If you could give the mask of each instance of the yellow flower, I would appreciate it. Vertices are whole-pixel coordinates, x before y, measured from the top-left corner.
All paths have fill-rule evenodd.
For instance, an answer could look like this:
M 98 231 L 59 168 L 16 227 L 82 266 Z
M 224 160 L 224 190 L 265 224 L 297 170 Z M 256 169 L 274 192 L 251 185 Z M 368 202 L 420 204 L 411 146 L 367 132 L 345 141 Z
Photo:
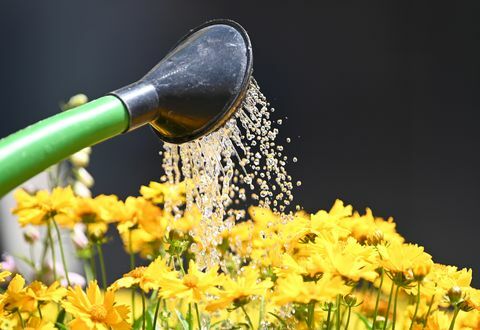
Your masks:
M 345 206 L 343 202 L 337 199 L 329 212 L 322 210 L 311 216 L 311 230 L 314 234 L 335 240 L 346 237 L 350 234 L 350 230 L 346 226 L 345 218 L 346 219 L 351 216 L 352 212 L 352 206 L 350 205 Z
M 318 237 L 314 243 L 305 244 L 301 253 L 308 256 L 305 262 L 305 267 L 311 276 L 321 273 L 328 272 L 348 279 L 352 281 L 357 282 L 361 278 L 372 281 L 379 275 L 375 272 L 376 265 L 374 263 L 374 251 L 372 247 L 360 245 L 353 237 L 349 237 L 346 241 L 338 241 L 334 242 Z
M 100 195 L 94 198 L 78 198 L 75 210 L 77 216 L 83 224 L 84 223 L 87 227 L 88 236 L 97 239 L 101 239 L 106 233 L 108 229 L 108 224 L 113 222 L 116 217 L 116 210 L 121 207 L 121 202 L 119 202 L 117 197 L 113 195 Z
M 23 329 L 26 330 L 55 330 L 57 329 L 54 324 L 53 322 L 50 322 L 46 320 L 42 320 L 41 318 L 35 317 L 30 317 L 26 323 L 24 328 Z M 18 330 L 23 328 L 21 326 L 21 325 L 17 325 Z
M 393 221 L 393 217 L 386 220 L 374 217 L 371 209 L 367 207 L 365 215 L 361 215 L 356 211 L 349 220 L 345 222 L 345 223 L 351 232 L 351 235 L 361 243 L 367 242 L 376 235 L 381 237 L 381 241 L 402 243 L 404 242 L 404 238 L 396 232 L 396 225 Z
M 21 275 L 17 274 L 10 282 L 0 302 L 1 309 L 11 312 L 19 311 L 22 312 L 32 312 L 36 310 L 37 306 L 35 298 L 34 298 L 27 294 L 27 290 L 25 287 L 25 279 Z
M 393 241 L 391 244 L 385 245 L 378 245 L 377 248 L 380 255 L 380 265 L 388 272 L 395 276 L 402 275 L 406 280 L 421 279 L 428 274 L 433 266 L 433 263 L 430 255 L 424 252 L 424 248 L 420 246 L 412 244 L 401 244 Z
M 159 236 L 163 235 L 165 228 L 165 224 L 161 222 L 162 214 L 162 210 L 149 201 L 141 197 L 128 197 L 123 205 L 117 209 L 116 217 L 119 222 L 118 229 L 121 234 L 138 226 L 142 226 L 145 230 L 149 231 L 152 235 Z
M 216 294 L 219 298 L 209 303 L 205 308 L 209 311 L 214 311 L 219 309 L 223 309 L 229 306 L 232 302 L 242 304 L 246 303 L 249 298 L 253 296 L 265 296 L 268 289 L 272 287 L 273 283 L 268 279 L 259 282 L 259 271 L 251 267 L 244 267 L 242 273 L 237 278 L 233 279 L 229 277 L 225 278 L 222 285 L 223 289 Z
M 156 204 L 170 203 L 172 207 L 185 203 L 186 197 L 186 186 L 185 182 L 181 182 L 178 184 L 164 183 L 152 182 L 147 186 L 142 186 L 140 190 L 141 195 L 146 199 L 151 201 Z
M 185 303 L 199 302 L 209 293 L 216 293 L 219 291 L 216 287 L 222 284 L 222 278 L 217 274 L 218 270 L 218 267 L 214 267 L 205 272 L 199 271 L 195 262 L 192 259 L 189 264 L 188 272 L 180 279 L 180 274 L 176 271 L 165 271 L 159 274 L 158 275 L 158 284 L 160 287 L 159 295 L 164 298 L 170 298 L 185 299 Z
M 351 290 L 340 277 L 329 274 L 325 274 L 317 281 L 304 281 L 302 276 L 292 273 L 283 278 L 278 278 L 272 300 L 276 305 L 284 305 L 292 302 L 303 303 L 309 303 L 310 301 L 329 302 L 333 302 L 339 294 L 343 295 L 348 294 Z
M 48 287 L 42 283 L 38 281 L 34 281 L 27 286 L 26 290 L 26 294 L 34 299 L 38 302 L 44 303 L 49 302 L 54 302 L 58 303 L 64 298 L 67 292 L 65 288 L 60 286 L 60 285 L 57 281 L 52 284 Z
M 62 303 L 67 313 L 71 314 L 73 320 L 68 324 L 72 330 L 102 330 L 106 329 L 119 330 L 126 330 L 132 328 L 128 322 L 129 312 L 129 307 L 125 305 L 117 305 L 115 302 L 115 293 L 109 289 L 103 294 L 100 290 L 96 281 L 91 281 L 86 289 L 86 293 L 78 286 L 74 288 L 70 288 L 67 295 L 67 300 Z
M 17 202 L 17 206 L 13 211 L 14 214 L 18 215 L 18 220 L 21 226 L 25 226 L 29 224 L 36 225 L 46 224 L 49 219 L 52 218 L 61 226 L 70 227 L 75 223 L 75 217 L 73 211 L 76 201 L 75 197 L 71 188 L 69 187 L 63 188 L 57 187 L 50 193 L 45 190 L 42 190 L 33 195 L 28 193 L 24 190 L 20 189 L 15 192 L 15 198 Z
M 121 288 L 129 288 L 133 286 L 139 286 L 143 291 L 147 292 L 153 289 L 158 289 L 157 281 L 158 275 L 170 271 L 170 268 L 166 265 L 165 260 L 158 256 L 148 267 L 138 267 L 128 273 L 123 275 L 123 277 L 114 282 L 111 287 L 112 289 L 117 290 Z

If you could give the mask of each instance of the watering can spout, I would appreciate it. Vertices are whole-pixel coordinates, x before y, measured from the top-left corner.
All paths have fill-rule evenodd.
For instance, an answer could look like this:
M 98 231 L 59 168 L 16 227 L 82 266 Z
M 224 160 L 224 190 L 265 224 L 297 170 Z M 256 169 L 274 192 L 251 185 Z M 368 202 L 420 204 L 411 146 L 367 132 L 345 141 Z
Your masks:
M 48 118 L 0 140 L 0 197 L 26 180 L 81 149 L 150 123 L 161 140 L 171 143 L 184 143 L 214 131 L 222 126 L 235 112 L 240 105 L 248 88 L 252 72 L 252 50 L 248 35 L 240 25 L 230 20 L 215 20 L 206 23 L 188 33 L 154 68 L 138 81 L 91 102 Z
M 247 90 L 252 71 L 252 51 L 248 35 L 242 27 L 233 21 L 225 20 L 215 20 L 207 23 L 191 31 L 149 72 L 140 81 L 110 93 L 122 100 L 130 114 L 129 131 L 149 122 L 162 140 L 173 143 L 183 143 L 197 138 L 219 128 L 226 122 L 239 106 Z

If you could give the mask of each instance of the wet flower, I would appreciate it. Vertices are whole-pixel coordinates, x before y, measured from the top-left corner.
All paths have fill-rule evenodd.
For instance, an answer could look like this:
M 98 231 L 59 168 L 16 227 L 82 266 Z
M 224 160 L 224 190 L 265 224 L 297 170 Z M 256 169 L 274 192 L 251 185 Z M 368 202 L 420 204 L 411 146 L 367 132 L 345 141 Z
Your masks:
M 259 271 L 251 267 L 244 267 L 239 276 L 233 279 L 230 277 L 225 277 L 222 282 L 222 289 L 215 295 L 219 297 L 213 301 L 208 303 L 206 309 L 212 311 L 226 308 L 233 303 L 235 306 L 249 301 L 247 300 L 253 296 L 265 296 L 268 289 L 272 287 L 273 283 L 268 279 L 261 281 L 259 278 Z
M 199 302 L 204 298 L 206 294 L 218 293 L 218 286 L 222 284 L 222 278 L 218 274 L 218 267 L 214 267 L 204 272 L 200 271 L 197 265 L 194 261 L 190 261 L 188 271 L 185 275 L 181 276 L 179 272 L 171 270 L 169 271 L 165 271 L 159 274 L 157 282 L 162 289 L 159 291 L 159 295 L 164 298 L 172 298 L 183 299 L 187 302 Z
M 95 280 L 89 283 L 85 293 L 79 286 L 69 289 L 67 296 L 67 300 L 62 304 L 65 309 L 74 319 L 67 324 L 73 330 L 94 330 L 101 329 L 124 330 L 132 328 L 128 322 L 129 310 L 128 306 L 116 304 L 115 299 L 115 292 L 108 290 L 104 293 L 101 292 Z
M 116 290 L 123 288 L 129 288 L 133 286 L 137 286 L 143 290 L 143 291 L 148 292 L 153 289 L 157 289 L 158 287 L 157 280 L 160 275 L 171 271 L 171 269 L 166 265 L 165 260 L 158 256 L 152 263 L 146 267 L 138 267 L 127 273 L 123 275 L 123 277 L 119 279 L 112 284 L 111 289 Z
M 167 202 L 171 204 L 171 206 L 177 206 L 184 203 L 186 199 L 186 185 L 184 181 L 178 184 L 172 184 L 167 182 L 163 183 L 160 183 L 152 181 L 148 186 L 142 186 L 140 190 L 141 195 L 146 199 L 151 201 L 156 204 L 163 204 Z

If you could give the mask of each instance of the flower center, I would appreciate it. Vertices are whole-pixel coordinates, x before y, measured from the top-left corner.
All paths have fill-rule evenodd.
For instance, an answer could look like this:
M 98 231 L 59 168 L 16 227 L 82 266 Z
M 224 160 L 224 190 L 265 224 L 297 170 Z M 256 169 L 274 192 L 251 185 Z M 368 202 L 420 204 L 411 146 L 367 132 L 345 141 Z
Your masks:
M 194 288 L 196 287 L 198 283 L 198 279 L 196 276 L 189 274 L 188 274 L 184 276 L 183 280 L 183 284 L 188 287 L 190 288 Z
M 139 267 L 130 272 L 130 276 L 134 278 L 141 278 L 143 275 L 146 269 L 146 267 Z
M 96 305 L 92 305 L 90 313 L 91 319 L 96 322 L 103 322 L 107 315 L 107 311 L 103 305 L 99 305 L 95 304 Z

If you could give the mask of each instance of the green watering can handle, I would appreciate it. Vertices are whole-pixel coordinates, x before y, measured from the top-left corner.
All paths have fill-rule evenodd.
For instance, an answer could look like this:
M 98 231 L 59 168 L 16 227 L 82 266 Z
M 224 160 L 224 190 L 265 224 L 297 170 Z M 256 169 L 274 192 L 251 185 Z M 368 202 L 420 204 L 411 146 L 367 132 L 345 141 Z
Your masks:
M 28 127 L 0 140 L 0 198 L 23 182 L 76 152 L 84 148 L 95 144 L 125 132 L 129 126 L 129 113 L 123 104 L 116 96 L 105 96 L 73 109 L 58 114 Z

